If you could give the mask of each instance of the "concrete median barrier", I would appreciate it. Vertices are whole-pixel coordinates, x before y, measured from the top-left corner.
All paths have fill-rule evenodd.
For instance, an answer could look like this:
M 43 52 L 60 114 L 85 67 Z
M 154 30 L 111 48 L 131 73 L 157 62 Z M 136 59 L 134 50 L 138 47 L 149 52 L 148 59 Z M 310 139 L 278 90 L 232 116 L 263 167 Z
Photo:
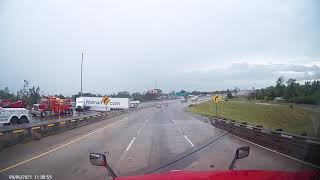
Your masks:
M 256 127 L 245 124 L 237 123 L 229 119 L 223 118 L 210 118 L 211 125 L 223 130 L 227 131 L 237 136 L 258 144 L 275 151 L 285 154 L 289 156 L 315 165 L 320 166 L 320 139 L 309 137 L 296 135 L 279 131 L 274 131 L 266 129 L 260 127 Z

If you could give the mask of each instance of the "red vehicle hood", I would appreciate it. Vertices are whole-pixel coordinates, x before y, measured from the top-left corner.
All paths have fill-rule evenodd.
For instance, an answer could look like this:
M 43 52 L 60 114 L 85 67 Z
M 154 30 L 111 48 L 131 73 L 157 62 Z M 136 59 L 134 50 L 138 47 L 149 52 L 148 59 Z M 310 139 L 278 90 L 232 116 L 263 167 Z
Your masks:
M 272 171 L 250 170 L 235 170 L 233 171 L 198 171 L 200 172 L 194 171 L 172 171 L 167 173 L 157 174 L 152 174 L 137 176 L 119 177 L 114 180 L 315 180 L 320 178 L 320 172 L 301 172 L 279 171 Z

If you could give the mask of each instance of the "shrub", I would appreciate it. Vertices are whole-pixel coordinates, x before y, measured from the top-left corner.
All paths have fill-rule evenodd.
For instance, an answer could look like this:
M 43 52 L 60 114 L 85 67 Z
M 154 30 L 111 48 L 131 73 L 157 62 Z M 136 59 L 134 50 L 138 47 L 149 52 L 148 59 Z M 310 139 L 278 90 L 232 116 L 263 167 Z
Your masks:
M 315 95 L 308 96 L 294 97 L 290 99 L 289 98 L 289 102 L 291 102 L 301 104 L 308 104 L 319 105 L 320 103 L 320 96 L 319 94 L 315 94 Z

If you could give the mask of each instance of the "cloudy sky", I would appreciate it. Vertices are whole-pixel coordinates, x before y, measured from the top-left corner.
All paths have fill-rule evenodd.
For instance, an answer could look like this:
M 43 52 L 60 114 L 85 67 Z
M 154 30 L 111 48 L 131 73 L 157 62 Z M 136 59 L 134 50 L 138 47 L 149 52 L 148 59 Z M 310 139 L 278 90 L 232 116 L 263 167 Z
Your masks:
M 273 85 L 277 77 L 294 78 L 300 81 L 320 79 L 320 1 L 296 0 L 268 0 L 264 1 L 228 0 L 223 1 L 205 0 L 162 0 L 156 1 L 142 0 L 9 0 L 0 0 L 0 88 L 7 86 L 13 91 L 20 89 L 25 78 L 33 84 L 38 85 L 48 94 L 56 94 L 61 93 L 69 95 L 78 92 L 80 88 L 80 69 L 81 53 L 84 52 L 84 92 L 108 93 L 126 90 L 133 92 L 142 91 L 153 88 L 156 80 L 158 87 L 165 91 L 185 89 L 190 90 L 210 90 L 230 88 L 237 86 L 243 89 L 254 87 L 258 88 Z

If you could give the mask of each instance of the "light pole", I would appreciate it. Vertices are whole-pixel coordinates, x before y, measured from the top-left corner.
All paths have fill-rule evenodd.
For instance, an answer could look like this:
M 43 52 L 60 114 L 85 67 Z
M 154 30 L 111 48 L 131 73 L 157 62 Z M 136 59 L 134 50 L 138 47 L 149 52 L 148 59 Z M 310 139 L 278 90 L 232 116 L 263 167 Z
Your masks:
M 80 91 L 81 98 L 83 93 L 82 90 L 82 82 L 83 68 L 83 54 L 82 52 L 81 65 L 81 93 Z
M 81 62 L 81 89 L 80 96 L 81 98 L 83 94 L 82 87 L 83 86 L 82 83 L 83 76 L 82 78 L 83 74 L 83 53 L 82 51 Z M 83 112 L 85 115 L 85 110 L 84 101 L 83 104 Z M 80 114 L 80 111 L 79 112 Z

